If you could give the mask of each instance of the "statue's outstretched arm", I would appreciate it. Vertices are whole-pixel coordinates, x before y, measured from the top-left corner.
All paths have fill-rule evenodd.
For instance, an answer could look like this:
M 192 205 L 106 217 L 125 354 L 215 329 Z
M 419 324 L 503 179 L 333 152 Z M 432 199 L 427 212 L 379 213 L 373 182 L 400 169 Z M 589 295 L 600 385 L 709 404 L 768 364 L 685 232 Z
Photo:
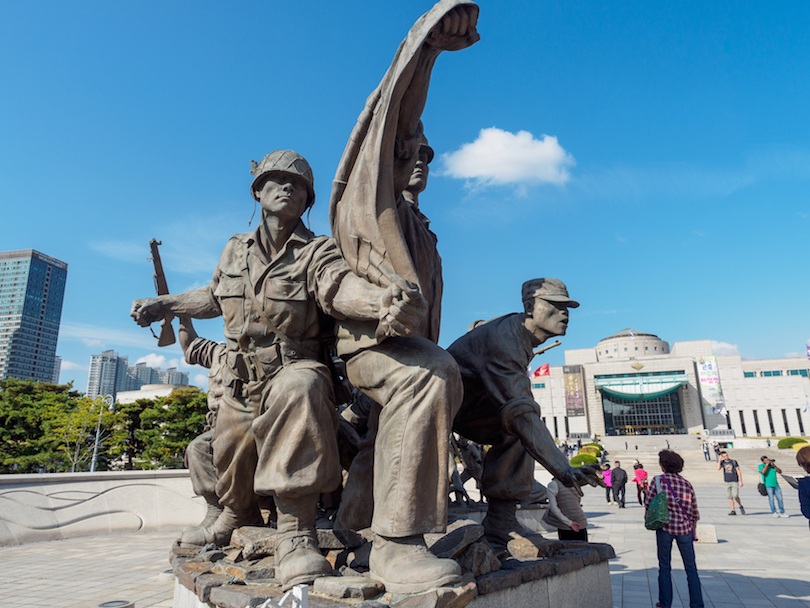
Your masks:
M 169 294 L 152 298 L 146 298 L 135 300 L 132 305 L 131 316 L 141 326 L 146 327 L 153 323 L 162 319 L 167 315 L 182 317 L 200 318 L 204 319 L 217 317 L 221 314 L 212 297 L 211 285 L 178 294 Z

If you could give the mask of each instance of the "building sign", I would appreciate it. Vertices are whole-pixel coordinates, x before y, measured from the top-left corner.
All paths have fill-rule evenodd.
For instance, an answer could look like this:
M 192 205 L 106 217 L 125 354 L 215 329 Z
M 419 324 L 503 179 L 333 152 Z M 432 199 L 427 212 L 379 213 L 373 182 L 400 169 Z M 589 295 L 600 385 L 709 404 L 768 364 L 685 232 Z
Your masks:
M 566 417 L 572 417 L 585 416 L 585 402 L 584 389 L 582 377 L 582 366 L 579 365 L 563 366 L 564 376 Z
M 708 414 L 726 415 L 726 410 L 725 403 L 720 382 L 718 366 L 714 356 L 707 357 L 698 357 L 695 359 L 698 377 L 703 404 Z

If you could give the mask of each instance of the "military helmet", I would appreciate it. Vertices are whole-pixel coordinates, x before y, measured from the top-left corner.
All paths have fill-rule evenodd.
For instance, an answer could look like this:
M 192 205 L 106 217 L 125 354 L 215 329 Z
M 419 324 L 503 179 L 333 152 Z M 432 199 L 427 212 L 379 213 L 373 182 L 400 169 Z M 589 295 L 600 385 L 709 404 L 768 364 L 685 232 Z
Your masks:
M 263 178 L 267 173 L 277 172 L 293 174 L 303 178 L 306 183 L 308 192 L 307 206 L 311 207 L 314 203 L 315 195 L 313 173 L 307 161 L 299 154 L 291 150 L 277 150 L 268 154 L 258 163 L 251 161 L 252 168 L 251 173 L 254 177 L 251 187 L 251 194 L 255 200 L 259 200 L 259 191 L 263 184 Z

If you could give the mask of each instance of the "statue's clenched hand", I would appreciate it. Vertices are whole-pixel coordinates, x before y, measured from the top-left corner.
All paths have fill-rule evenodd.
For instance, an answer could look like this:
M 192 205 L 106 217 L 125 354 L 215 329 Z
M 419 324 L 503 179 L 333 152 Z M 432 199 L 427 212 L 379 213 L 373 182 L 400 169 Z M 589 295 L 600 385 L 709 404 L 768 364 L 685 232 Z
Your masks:
M 166 315 L 163 308 L 161 298 L 144 298 L 133 301 L 130 314 L 138 325 L 143 327 L 147 327 L 153 323 L 162 320 Z
M 472 4 L 458 6 L 448 12 L 436 26 L 432 29 L 427 38 L 427 44 L 441 51 L 447 50 L 452 51 L 464 49 L 478 41 L 480 37 L 476 30 L 476 26 L 479 12 L 478 6 Z
M 588 484 L 594 487 L 598 485 L 606 487 L 605 481 L 601 471 L 597 465 L 587 465 L 589 466 L 571 467 L 560 480 L 564 485 L 574 488 L 582 496 L 580 486 Z
M 398 336 L 406 337 L 412 335 L 420 325 L 427 311 L 428 306 L 427 302 L 420 292 L 417 286 L 407 281 L 400 280 L 388 287 L 380 299 L 379 306 L 379 322 L 376 333 L 377 339 L 381 340 L 387 337 Z

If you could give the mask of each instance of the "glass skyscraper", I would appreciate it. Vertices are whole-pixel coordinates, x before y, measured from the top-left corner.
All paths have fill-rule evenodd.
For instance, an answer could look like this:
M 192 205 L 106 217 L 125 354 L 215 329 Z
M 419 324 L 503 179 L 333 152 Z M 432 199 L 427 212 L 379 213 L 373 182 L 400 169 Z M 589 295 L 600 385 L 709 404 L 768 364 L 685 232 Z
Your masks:
M 33 249 L 16 251 L 0 252 L 0 378 L 5 379 L 10 377 L 50 382 L 57 378 L 59 361 L 56 352 L 67 273 L 67 264 Z

